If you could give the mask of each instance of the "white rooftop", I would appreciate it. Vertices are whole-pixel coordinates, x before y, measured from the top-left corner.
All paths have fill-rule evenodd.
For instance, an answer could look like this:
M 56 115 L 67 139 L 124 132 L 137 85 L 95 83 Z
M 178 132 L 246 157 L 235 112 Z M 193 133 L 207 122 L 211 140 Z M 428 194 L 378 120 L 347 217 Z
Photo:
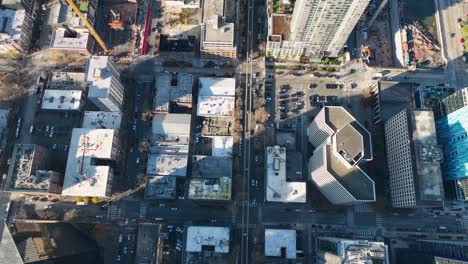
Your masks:
M 233 114 L 235 102 L 235 78 L 221 78 L 203 77 L 199 79 L 199 85 L 198 108 L 197 114 L 200 116 L 232 116 Z
M 214 246 L 214 251 L 218 253 L 229 253 L 230 235 L 230 229 L 227 227 L 219 227 L 197 226 L 189 226 L 187 229 L 187 235 L 186 252 L 202 252 L 202 246 Z
M 93 111 L 85 111 L 82 126 L 84 128 L 97 128 L 110 129 L 119 130 L 121 125 L 122 113 L 118 112 Z
M 267 167 L 266 200 L 272 202 L 287 202 L 306 203 L 306 182 L 287 182 L 286 177 L 286 147 L 275 146 L 273 147 L 267 147 Z
M 55 49 L 83 50 L 87 50 L 88 45 L 88 41 L 90 37 L 88 30 L 83 28 L 72 28 L 77 33 L 76 37 L 67 37 L 65 28 L 61 27 L 53 30 L 50 46 L 50 48 Z
M 86 82 L 93 82 L 97 80 L 103 79 L 112 75 L 110 71 L 104 69 L 107 69 L 109 62 L 110 64 L 110 60 L 109 56 L 93 56 L 87 61 L 86 68 L 86 76 L 85 78 Z
M 0 41 L 4 41 L 8 39 L 19 39 L 21 33 L 22 27 L 25 17 L 25 10 L 0 9 L 0 27 L 1 31 L 0 36 Z
M 169 141 L 181 144 L 188 144 L 189 137 L 190 133 L 191 115 L 189 114 L 157 114 L 153 116 L 152 125 L 152 130 L 153 136 L 155 141 L 162 142 L 169 142 Z
M 232 156 L 233 141 L 233 137 L 227 136 L 215 136 L 213 137 L 212 138 L 212 156 L 224 157 L 228 157 Z
M 187 176 L 188 155 L 178 155 L 156 154 L 151 154 L 148 156 L 147 171 L 147 175 L 168 176 L 179 176 L 183 177 Z
M 82 92 L 81 90 L 54 90 L 46 89 L 43 96 L 41 108 L 47 110 L 80 110 L 80 104 L 81 100 Z
M 292 259 L 296 259 L 296 230 L 276 229 L 265 229 L 265 256 L 281 257 L 281 249 L 285 247 L 286 254 L 285 258 Z
M 63 188 L 62 195 L 98 197 L 104 197 L 106 195 L 111 167 L 104 165 L 93 165 L 94 159 L 109 160 L 114 159 L 113 151 L 114 129 L 102 129 L 74 128 L 72 134 L 68 156 Z

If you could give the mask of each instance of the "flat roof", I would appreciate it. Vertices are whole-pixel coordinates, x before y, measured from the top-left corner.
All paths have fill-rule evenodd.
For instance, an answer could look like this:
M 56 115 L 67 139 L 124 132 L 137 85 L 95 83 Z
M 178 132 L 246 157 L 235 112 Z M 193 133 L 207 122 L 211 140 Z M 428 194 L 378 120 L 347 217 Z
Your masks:
M 289 40 L 291 15 L 285 14 L 272 14 L 271 17 L 272 24 L 271 27 L 271 35 L 280 35 L 282 40 Z
M 285 247 L 286 254 L 285 258 L 292 259 L 296 259 L 296 230 L 280 229 L 265 229 L 265 256 L 281 257 L 282 255 L 281 249 Z
M 100 98 L 107 97 L 110 89 L 112 85 L 118 83 L 122 85 L 120 81 L 120 74 L 117 69 L 112 63 L 109 56 L 93 56 L 88 59 L 86 66 L 85 75 L 86 73 L 85 81 L 91 83 L 88 94 L 88 98 Z
M 10 111 L 9 109 L 0 109 L 0 130 L 4 128 L 6 128 L 7 124 L 8 118 Z
M 86 87 L 85 76 L 85 72 L 53 72 L 49 74 L 49 79 L 47 85 L 47 89 L 70 90 L 82 90 Z
M 229 136 L 213 136 L 212 139 L 212 156 L 223 157 L 232 157 L 232 151 L 234 142 L 233 141 L 233 137 Z
M 339 238 L 325 237 L 317 237 L 317 248 L 317 252 L 324 261 L 332 263 L 338 262 L 339 263 L 377 263 L 388 264 L 389 260 L 388 247 L 382 242 L 378 242 L 363 240 L 355 240 Z M 322 243 L 319 241 L 327 241 L 333 243 L 335 247 L 333 254 L 329 254 L 329 244 Z
M 19 38 L 22 30 L 22 26 L 25 18 L 25 10 L 0 9 L 0 29 L 2 29 L 2 33 L 7 34 L 13 39 Z M 2 37 L 2 42 L 3 40 L 3 35 Z
M 121 125 L 122 117 L 122 112 L 116 112 L 94 111 L 85 111 L 82 124 L 82 128 L 95 128 L 110 129 L 119 130 Z
M 358 200 L 375 200 L 375 186 L 373 180 L 363 171 L 357 166 L 350 167 L 345 165 L 342 160 L 338 158 L 336 153 L 334 151 L 332 145 L 326 145 L 325 149 L 326 153 L 327 171 L 349 192 L 352 196 Z
M 41 108 L 47 110 L 61 110 L 65 111 L 68 110 L 73 111 L 80 110 L 81 104 L 82 90 L 53 90 L 45 89 L 42 100 Z
M 6 263 L 13 264 L 22 264 L 24 263 L 20 255 L 13 238 L 6 223 L 7 222 L 2 221 L 0 228 L 0 234 L 1 232 L 0 241 L 0 259 Z
M 201 178 L 209 178 L 228 177 L 232 177 L 232 157 L 220 157 L 212 156 L 196 155 L 192 155 L 192 177 Z
M 188 155 L 178 155 L 156 154 L 151 154 L 148 156 L 147 169 L 147 175 L 168 176 L 175 176 L 186 177 L 187 175 Z
M 152 132 L 154 141 L 159 142 L 173 142 L 179 144 L 188 144 L 190 134 L 191 116 L 190 114 L 157 114 L 153 116 L 152 125 Z
M 432 110 L 421 110 L 413 109 L 410 116 L 411 122 L 410 130 L 409 132 L 412 137 L 416 156 L 415 160 L 417 177 L 420 199 L 428 201 L 442 201 L 444 196 L 443 192 L 442 171 L 441 173 L 440 163 L 442 159 L 442 153 L 439 145 L 438 144 L 435 126 L 434 116 Z
M 200 116 L 232 116 L 233 114 L 235 102 L 235 78 L 226 78 L 204 77 L 200 77 L 199 80 L 199 85 L 198 108 L 197 114 Z
M 379 81 L 378 85 L 379 91 L 379 96 L 380 114 L 382 122 L 386 123 L 385 122 L 398 113 L 405 109 L 412 108 L 414 107 L 414 92 L 418 85 L 410 82 L 407 82 Z
M 8 180 L 6 186 L 6 190 L 25 190 L 33 192 L 48 192 L 51 183 L 50 182 L 52 174 L 42 173 L 38 170 L 43 170 L 48 168 L 49 155 L 46 149 L 40 146 L 33 144 L 15 144 L 10 165 L 8 172 Z
M 206 23 L 209 18 L 216 15 L 220 16 L 224 16 L 224 1 L 212 0 L 205 0 L 204 2 L 203 0 L 202 15 L 202 23 Z
M 273 147 L 267 147 L 266 160 L 267 171 L 266 194 L 266 200 L 273 202 L 289 202 L 306 203 L 306 182 L 287 182 L 286 177 L 286 147 L 275 146 Z
M 213 246 L 215 252 L 220 253 L 229 253 L 230 235 L 230 229 L 227 227 L 221 227 L 199 226 L 189 226 L 187 229 L 187 235 L 186 252 L 202 252 L 202 246 Z
M 108 129 L 74 128 L 72 132 L 66 169 L 62 195 L 97 197 L 105 197 L 108 192 L 108 187 L 109 175 L 113 173 L 109 163 L 115 159 L 114 134 L 114 129 Z
M 221 17 L 215 16 L 208 20 L 202 30 L 205 31 L 203 35 L 205 37 L 201 40 L 205 43 L 222 43 L 229 44 L 231 49 L 234 45 L 234 23 L 225 23 Z M 224 47 L 218 47 L 223 48 Z
M 150 153 L 155 154 L 173 154 L 171 155 L 178 154 L 188 154 L 189 150 L 189 145 L 185 144 L 172 144 L 170 145 L 161 145 L 151 146 L 150 149 Z
M 176 177 L 170 176 L 148 176 L 147 178 L 145 190 L 145 199 L 176 199 Z
M 191 103 L 192 101 L 193 79 L 193 75 L 188 73 L 178 73 L 177 76 L 177 85 L 171 85 L 171 87 L 170 100 L 179 103 Z
M 76 37 L 67 37 L 65 28 L 60 27 L 53 31 L 50 46 L 50 48 L 55 49 L 59 49 L 82 50 L 87 50 L 88 46 L 88 42 L 90 38 L 89 30 L 82 28 L 72 28 L 77 33 Z
M 162 112 L 167 113 L 169 110 L 170 91 L 171 75 L 166 73 L 160 73 L 162 74 L 157 74 L 156 77 L 155 81 L 156 83 L 155 87 L 156 89 L 156 93 L 153 102 L 153 110 L 156 112 Z
M 192 178 L 189 185 L 189 199 L 202 200 L 231 200 L 231 195 L 232 181 L 231 177 L 220 177 L 218 178 Z

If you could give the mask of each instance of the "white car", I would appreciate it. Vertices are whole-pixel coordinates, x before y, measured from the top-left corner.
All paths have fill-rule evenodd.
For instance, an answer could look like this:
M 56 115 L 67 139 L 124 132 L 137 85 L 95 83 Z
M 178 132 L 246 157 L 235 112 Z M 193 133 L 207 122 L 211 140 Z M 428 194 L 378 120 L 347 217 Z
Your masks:
M 136 159 L 136 164 L 139 164 L 140 160 L 138 156 Z
M 179 209 L 175 207 L 174 207 L 170 209 L 173 211 L 177 211 Z

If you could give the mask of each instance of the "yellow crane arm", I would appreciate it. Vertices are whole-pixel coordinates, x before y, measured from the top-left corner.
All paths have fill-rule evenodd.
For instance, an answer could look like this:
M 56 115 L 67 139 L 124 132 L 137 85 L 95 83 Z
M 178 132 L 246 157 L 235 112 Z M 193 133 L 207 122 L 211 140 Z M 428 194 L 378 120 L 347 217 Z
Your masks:
M 68 4 L 83 22 L 85 26 L 89 31 L 90 33 L 95 39 L 101 47 L 106 54 L 110 51 L 109 50 L 103 41 L 93 27 L 83 15 L 79 9 L 73 1 L 74 0 L 66 0 L 66 1 Z

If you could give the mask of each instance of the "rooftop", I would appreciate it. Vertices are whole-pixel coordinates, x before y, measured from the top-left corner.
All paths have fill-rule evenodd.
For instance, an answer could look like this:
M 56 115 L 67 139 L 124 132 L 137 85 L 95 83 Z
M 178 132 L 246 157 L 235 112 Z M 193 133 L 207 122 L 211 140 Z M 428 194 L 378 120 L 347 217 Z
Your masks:
M 108 195 L 108 185 L 109 177 L 112 173 L 112 169 L 110 166 L 111 161 L 115 159 L 114 134 L 114 129 L 109 129 L 74 128 L 72 134 L 69 151 L 62 195 L 100 197 L 104 197 Z
M 184 73 L 181 73 L 177 74 L 176 80 L 175 78 L 176 84 L 177 85 L 173 85 L 174 79 L 174 77 L 171 83 L 171 87 L 170 100 L 179 103 L 191 103 L 192 101 L 193 78 L 193 74 Z
M 190 135 L 191 115 L 189 114 L 158 114 L 153 116 L 152 125 L 152 132 L 154 141 L 158 144 L 164 142 L 171 142 L 179 144 L 188 144 Z
M 0 9 L 0 43 L 8 39 L 13 40 L 11 39 L 16 39 L 20 38 L 21 30 L 22 32 L 22 27 L 25 17 L 25 10 Z M 4 36 L 8 35 L 9 37 Z
M 212 156 L 223 157 L 232 157 L 233 139 L 233 137 L 229 136 L 216 136 L 212 137 Z
M 50 46 L 50 48 L 55 49 L 79 50 L 87 50 L 88 46 L 88 43 L 90 39 L 90 35 L 88 30 L 83 28 L 73 28 L 74 33 L 69 33 L 65 28 L 61 27 L 53 30 Z
M 217 157 L 213 156 L 193 155 L 192 158 L 192 177 L 197 178 L 211 178 L 228 177 L 232 177 L 232 157 Z
M 151 154 L 148 156 L 147 171 L 147 175 L 168 176 L 178 176 L 183 177 L 187 176 L 188 155 L 178 155 L 156 154 Z
M 82 94 L 82 90 L 53 90 L 45 89 L 42 100 L 41 108 L 47 110 L 71 110 L 73 111 L 80 110 L 80 106 Z
M 203 77 L 199 79 L 198 111 L 197 112 L 199 116 L 231 116 L 233 115 L 235 100 L 235 78 L 221 78 Z
M 204 2 L 203 0 L 202 15 L 202 22 L 205 23 L 212 17 L 215 16 L 224 16 L 224 1 L 212 0 L 205 0 Z
M 48 11 L 48 15 L 49 13 L 47 24 L 52 26 L 64 24 L 75 26 L 83 26 L 83 23 L 79 18 L 74 12 L 71 7 L 67 5 L 63 5 L 59 2 L 52 2 Z M 86 14 L 83 15 L 86 16 Z
M 204 117 L 203 119 L 202 136 L 206 137 L 225 136 L 230 136 L 231 134 L 232 128 L 232 124 L 234 121 L 232 117 Z
M 122 113 L 118 112 L 93 111 L 85 111 L 82 124 L 82 128 L 110 129 L 119 130 L 121 125 L 122 117 Z
M 161 113 L 165 113 L 169 112 L 170 87 L 171 81 L 171 75 L 169 74 L 161 73 L 163 74 L 158 74 L 157 73 L 155 83 L 156 81 L 156 92 L 153 103 L 153 110 L 156 112 Z
M 47 89 L 70 90 L 83 90 L 86 86 L 85 77 L 85 73 L 81 72 L 52 72 L 49 76 L 48 84 Z
M 443 191 L 443 187 L 440 163 L 442 160 L 442 153 L 439 145 L 438 145 L 433 112 L 429 110 L 412 110 L 410 115 L 411 123 L 409 134 L 413 136 L 412 137 L 416 159 L 416 172 L 418 176 L 416 179 L 418 181 L 420 200 L 437 201 L 442 201 L 444 196 Z
M 231 195 L 232 181 L 231 177 L 220 177 L 218 178 L 192 178 L 189 185 L 189 199 L 212 200 L 231 200 Z
M 7 124 L 8 118 L 10 111 L 9 109 L 0 109 L 0 131 L 6 128 Z
M 287 182 L 286 177 L 286 148 L 278 146 L 267 147 L 267 156 L 266 165 L 267 167 L 266 200 L 272 202 L 289 202 L 306 203 L 306 182 Z
M 145 199 L 176 199 L 176 177 L 168 176 L 149 176 L 147 178 L 145 192 Z
M 380 81 L 378 86 L 379 90 L 379 96 L 380 114 L 382 122 L 385 122 L 392 117 L 404 109 L 413 108 L 414 106 L 414 93 L 417 87 L 417 84 L 408 82 L 400 82 L 384 81 Z
M 205 31 L 203 35 L 204 36 L 203 43 L 223 43 L 228 44 L 231 49 L 234 45 L 234 23 L 226 23 L 223 18 L 218 16 L 214 16 L 208 19 L 203 29 Z
M 47 170 L 49 166 L 49 152 L 44 148 L 40 146 L 32 144 L 15 144 L 8 173 L 8 177 L 6 185 L 6 189 L 12 191 L 44 192 L 49 192 L 51 185 L 51 178 L 54 175 L 41 170 Z
M 202 246 L 213 246 L 215 252 L 220 253 L 229 253 L 230 235 L 230 229 L 227 227 L 219 227 L 197 226 L 189 226 L 187 229 L 187 235 L 186 252 L 202 252 Z
M 322 263 L 341 263 L 345 264 L 360 263 L 377 263 L 388 264 L 389 260 L 388 247 L 382 242 L 376 242 L 364 240 L 352 240 L 339 238 L 323 237 L 318 237 L 317 246 L 317 256 L 326 262 L 319 262 Z
M 284 248 L 286 253 L 284 257 L 291 259 L 296 259 L 296 230 L 276 229 L 265 229 L 265 256 L 282 257 L 282 249 Z
M 109 56 L 93 56 L 87 61 L 85 73 L 86 74 L 85 79 L 86 82 L 92 82 L 104 79 L 111 76 L 112 75 L 117 73 L 113 67 Z M 120 75 L 115 76 L 119 78 L 120 78 Z
M 281 40 L 288 40 L 289 38 L 290 29 L 291 15 L 285 14 L 273 14 L 271 17 L 271 24 L 272 22 L 271 29 L 271 35 L 276 36 L 281 36 Z M 275 39 L 274 39 L 273 41 L 280 41 Z

